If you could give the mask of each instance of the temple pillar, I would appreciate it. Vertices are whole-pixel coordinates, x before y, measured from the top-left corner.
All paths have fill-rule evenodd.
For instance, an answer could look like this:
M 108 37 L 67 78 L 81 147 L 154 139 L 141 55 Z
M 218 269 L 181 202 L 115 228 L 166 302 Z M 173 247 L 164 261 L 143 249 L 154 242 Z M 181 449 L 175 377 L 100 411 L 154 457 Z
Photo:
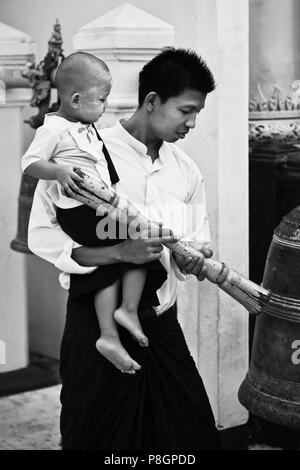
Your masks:
M 34 45 L 29 36 L 5 24 L 0 23 L 0 78 L 1 82 L 0 105 L 0 120 L 2 124 L 0 128 L 0 145 L 1 149 L 0 158 L 1 162 L 0 187 L 1 212 L 0 225 L 1 240 L 0 249 L 0 276 L 1 280 L 0 297 L 0 373 L 22 368 L 28 366 L 28 335 L 26 293 L 26 280 L 24 255 L 11 250 L 9 246 L 17 231 L 18 196 L 21 177 L 20 158 L 22 154 L 23 141 L 22 122 L 22 109 L 30 100 L 31 92 L 25 79 L 21 76 L 21 72 L 25 67 L 35 50 Z
M 255 147 L 257 143 L 290 142 L 300 139 L 300 67 L 299 44 L 300 37 L 299 33 L 298 20 L 300 16 L 300 5 L 298 0 L 287 0 L 283 2 L 279 0 L 250 0 L 250 47 L 249 51 L 250 69 L 249 81 L 250 103 L 250 135 L 251 147 Z M 273 32 L 284 30 L 284 34 L 277 34 Z
M 260 284 L 263 280 L 266 261 L 274 230 L 279 224 L 283 217 L 299 205 L 300 195 L 300 69 L 299 43 L 300 37 L 299 29 L 300 5 L 298 0 L 288 0 L 284 2 L 277 0 L 249 0 L 250 36 L 250 63 L 249 140 L 249 255 L 251 279 Z M 252 433 L 255 439 L 255 433 L 259 428 L 259 437 L 265 442 L 285 448 L 294 439 L 288 428 L 264 422 L 265 418 L 258 409 L 256 418 L 252 415 L 253 428 Z M 250 317 L 250 328 L 249 341 L 251 356 L 255 358 L 257 345 L 252 340 L 259 332 L 259 323 Z M 249 388 L 245 394 L 241 388 L 240 395 L 242 403 L 248 403 L 245 399 L 250 392 Z M 272 421 L 273 417 L 271 412 L 267 420 Z M 270 396 L 274 393 L 269 389 Z M 295 387 L 300 385 L 295 383 Z
M 215 76 L 217 87 L 215 91 L 207 97 L 205 109 L 200 113 L 195 130 L 180 144 L 199 165 L 205 180 L 206 186 L 208 209 L 212 232 L 212 246 L 215 258 L 225 262 L 231 268 L 248 278 L 248 45 L 248 3 L 237 0 L 209 0 L 196 0 L 195 5 L 195 20 L 196 38 L 193 48 L 205 58 Z M 213 409 L 219 431 L 236 432 L 234 445 L 238 447 L 243 435 L 246 440 L 246 432 L 234 431 L 244 426 L 248 419 L 248 413 L 239 403 L 237 395 L 238 389 L 248 368 L 248 313 L 244 308 L 216 286 L 206 281 L 198 283 L 194 278 L 184 284 L 180 283 L 179 314 L 191 351 L 203 378 Z
M 299 29 L 300 7 L 298 0 L 288 0 L 284 2 L 277 0 L 250 0 L 249 6 L 250 30 L 250 63 L 249 140 L 250 144 L 249 161 L 249 210 L 250 232 L 249 244 L 250 248 L 250 276 L 256 282 L 262 282 L 264 269 L 268 251 L 273 235 L 274 230 L 284 216 L 299 204 L 300 192 L 300 153 L 299 149 L 300 139 L 300 82 Z M 251 346 L 255 321 L 250 320 L 250 345 Z
M 260 84 L 264 93 L 268 96 L 272 93 L 274 84 L 278 84 L 285 96 L 288 92 L 292 81 L 300 78 L 300 67 L 299 44 L 300 37 L 299 28 L 300 6 L 298 0 L 286 0 L 283 2 L 280 0 L 250 0 L 249 18 L 250 24 L 249 36 L 250 40 L 249 58 L 250 64 L 250 81 L 249 85 L 251 98 L 255 94 L 257 84 Z

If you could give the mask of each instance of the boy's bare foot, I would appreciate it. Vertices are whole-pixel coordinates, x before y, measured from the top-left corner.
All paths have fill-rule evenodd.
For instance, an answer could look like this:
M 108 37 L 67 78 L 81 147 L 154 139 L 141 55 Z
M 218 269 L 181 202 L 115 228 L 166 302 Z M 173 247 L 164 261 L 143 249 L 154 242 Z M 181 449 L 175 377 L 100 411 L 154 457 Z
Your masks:
M 138 343 L 141 347 L 146 347 L 149 345 L 148 340 L 143 331 L 139 320 L 136 312 L 131 313 L 121 305 L 113 314 L 115 321 L 129 331 L 133 337 Z
M 107 359 L 118 369 L 126 373 L 134 374 L 142 368 L 137 362 L 133 360 L 124 348 L 121 343 L 118 337 L 113 335 L 111 336 L 101 336 L 96 342 L 96 347 L 99 352 Z

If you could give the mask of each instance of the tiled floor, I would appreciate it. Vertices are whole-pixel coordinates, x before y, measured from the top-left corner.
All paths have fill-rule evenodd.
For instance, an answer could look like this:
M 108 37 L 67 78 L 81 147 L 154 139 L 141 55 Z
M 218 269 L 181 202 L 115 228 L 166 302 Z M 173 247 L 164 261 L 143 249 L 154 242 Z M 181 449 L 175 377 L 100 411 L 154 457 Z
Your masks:
M 59 450 L 59 442 L 60 438 L 59 427 L 59 420 L 60 408 L 59 397 L 61 386 L 56 384 L 56 386 L 10 396 L 6 397 L 0 399 L 0 450 Z
M 62 385 L 57 385 L 51 387 L 9 396 L 0 399 L 0 450 L 59 450 L 60 433 L 59 432 L 59 421 L 60 407 L 59 396 Z M 270 450 L 277 449 L 266 445 L 252 445 L 248 450 Z

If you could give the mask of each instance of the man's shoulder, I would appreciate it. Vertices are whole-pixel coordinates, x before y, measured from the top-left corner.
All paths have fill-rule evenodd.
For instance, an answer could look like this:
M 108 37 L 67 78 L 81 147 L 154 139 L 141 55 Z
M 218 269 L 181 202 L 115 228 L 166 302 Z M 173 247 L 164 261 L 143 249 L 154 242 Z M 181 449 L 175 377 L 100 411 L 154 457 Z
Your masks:
M 110 139 L 115 137 L 116 133 L 116 127 L 115 125 L 113 126 L 101 128 L 99 129 L 99 133 L 101 137 L 101 138 L 106 139 Z
M 164 143 L 171 153 L 174 155 L 178 162 L 180 164 L 184 167 L 189 171 L 196 171 L 200 173 L 199 167 L 196 163 L 184 150 L 174 143 L 172 143 L 164 142 Z

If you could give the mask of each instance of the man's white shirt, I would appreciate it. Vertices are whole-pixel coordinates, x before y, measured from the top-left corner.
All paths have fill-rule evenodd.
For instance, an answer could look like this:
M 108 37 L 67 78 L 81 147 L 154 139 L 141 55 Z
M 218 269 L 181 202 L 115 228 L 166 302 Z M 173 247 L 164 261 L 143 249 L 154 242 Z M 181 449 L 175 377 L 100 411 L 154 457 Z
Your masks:
M 159 152 L 159 157 L 153 163 L 151 157 L 147 153 L 147 147 L 126 131 L 119 121 L 114 127 L 99 130 L 101 136 L 109 152 L 120 179 L 118 183 L 113 186 L 118 194 L 126 197 L 142 212 L 153 220 L 162 222 L 164 227 L 172 229 L 177 237 L 187 241 L 196 241 L 200 246 L 210 246 L 210 235 L 206 204 L 205 191 L 203 179 L 196 163 L 174 144 L 163 142 Z M 40 180 L 35 193 L 29 222 L 28 237 L 29 248 L 37 255 L 52 263 L 62 272 L 59 277 L 62 287 L 69 289 L 69 273 L 83 274 L 91 272 L 97 267 L 85 267 L 78 264 L 71 258 L 72 250 L 80 246 L 62 231 L 56 220 L 56 212 L 54 203 L 47 191 L 52 182 Z M 161 314 L 175 303 L 177 291 L 177 279 L 183 280 L 187 277 L 181 273 L 168 250 L 165 246 L 160 260 L 168 273 L 167 279 L 157 293 L 160 304 L 156 309 L 157 314 Z

